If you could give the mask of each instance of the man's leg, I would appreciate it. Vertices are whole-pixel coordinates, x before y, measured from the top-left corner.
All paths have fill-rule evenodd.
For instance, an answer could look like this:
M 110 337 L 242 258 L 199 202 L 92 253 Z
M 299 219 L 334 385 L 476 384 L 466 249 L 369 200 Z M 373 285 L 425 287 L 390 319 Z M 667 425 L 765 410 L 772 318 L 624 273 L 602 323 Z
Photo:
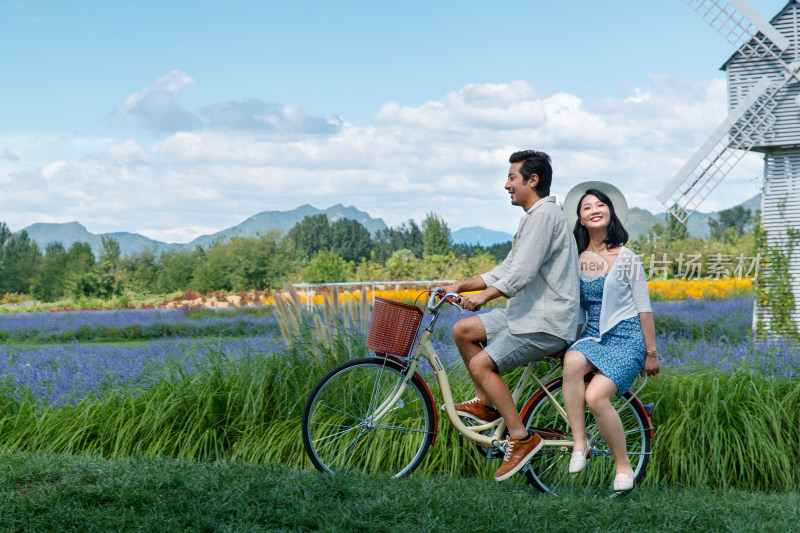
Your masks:
M 477 354 L 483 351 L 482 345 L 485 345 L 487 341 L 487 335 L 482 321 L 477 315 L 459 320 L 454 326 L 453 331 L 454 340 L 457 348 L 467 369 L 470 369 L 470 363 Z M 486 405 L 491 407 L 492 405 L 490 398 L 473 378 L 473 383 L 475 387 L 477 396 Z
M 486 395 L 486 399 L 481 399 L 488 405 L 493 405 L 504 419 L 511 437 L 517 439 L 523 439 L 527 437 L 528 433 L 521 420 L 509 388 L 501 377 L 496 364 L 486 352 L 482 350 L 469 359 L 468 369 L 475 385 L 476 391 L 480 390 Z
M 529 434 L 522 422 L 510 391 L 500 375 L 496 364 L 485 351 L 481 351 L 471 359 L 469 369 L 473 382 L 485 392 L 505 421 L 509 432 L 509 438 L 507 443 L 503 460 L 494 477 L 496 481 L 502 481 L 512 476 L 526 465 L 532 456 L 539 451 L 543 444 L 541 437 L 537 433 Z

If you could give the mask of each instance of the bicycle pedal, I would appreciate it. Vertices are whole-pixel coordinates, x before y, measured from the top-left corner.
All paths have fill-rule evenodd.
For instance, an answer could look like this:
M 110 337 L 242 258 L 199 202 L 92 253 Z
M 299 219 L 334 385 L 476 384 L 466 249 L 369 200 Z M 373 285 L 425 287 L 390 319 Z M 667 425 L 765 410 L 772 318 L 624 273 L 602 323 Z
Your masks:
M 502 459 L 504 456 L 504 452 L 495 448 L 488 448 L 488 446 L 483 454 L 484 457 L 488 459 Z
M 528 473 L 531 469 L 531 466 L 529 462 L 518 471 L 519 474 L 523 474 L 524 475 Z

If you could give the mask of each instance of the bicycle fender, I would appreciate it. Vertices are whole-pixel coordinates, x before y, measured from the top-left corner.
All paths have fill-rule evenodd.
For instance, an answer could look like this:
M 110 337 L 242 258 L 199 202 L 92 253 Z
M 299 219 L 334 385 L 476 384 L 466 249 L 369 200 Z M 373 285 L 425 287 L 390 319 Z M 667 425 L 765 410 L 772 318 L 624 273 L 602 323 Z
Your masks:
M 431 442 L 431 447 L 435 442 L 436 438 L 438 435 L 438 415 L 437 404 L 427 383 L 418 372 L 415 372 L 413 376 L 419 381 L 430 400 L 433 412 L 433 436 Z M 405 368 L 407 365 L 407 361 L 393 355 L 380 352 L 375 352 L 375 357 L 387 359 L 399 364 Z

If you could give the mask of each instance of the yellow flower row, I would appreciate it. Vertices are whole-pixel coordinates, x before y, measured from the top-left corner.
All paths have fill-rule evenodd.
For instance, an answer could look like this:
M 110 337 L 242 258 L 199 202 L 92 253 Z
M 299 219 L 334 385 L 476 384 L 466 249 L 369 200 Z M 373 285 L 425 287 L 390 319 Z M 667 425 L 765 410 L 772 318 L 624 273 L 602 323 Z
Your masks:
M 652 300 L 670 300 L 691 298 L 696 299 L 718 299 L 742 295 L 751 292 L 754 288 L 754 282 L 750 279 L 712 279 L 690 280 L 672 279 L 661 281 L 648 281 L 648 289 Z
M 749 279 L 714 279 L 692 280 L 670 279 L 662 281 L 648 281 L 648 289 L 652 300 L 670 300 L 691 298 L 696 299 L 718 299 L 742 295 L 751 292 L 754 288 L 754 282 Z M 368 297 L 371 302 L 373 296 L 386 298 L 391 300 L 410 303 L 426 301 L 427 297 L 426 291 L 420 288 L 398 288 L 372 289 L 368 289 Z M 339 291 L 339 299 L 340 303 L 360 301 L 361 296 L 360 291 Z M 319 305 L 324 303 L 324 294 L 317 292 L 313 294 L 313 305 Z M 309 296 L 300 290 L 300 298 L 303 303 L 309 303 Z M 271 305 L 275 302 L 270 296 L 263 300 L 265 304 Z

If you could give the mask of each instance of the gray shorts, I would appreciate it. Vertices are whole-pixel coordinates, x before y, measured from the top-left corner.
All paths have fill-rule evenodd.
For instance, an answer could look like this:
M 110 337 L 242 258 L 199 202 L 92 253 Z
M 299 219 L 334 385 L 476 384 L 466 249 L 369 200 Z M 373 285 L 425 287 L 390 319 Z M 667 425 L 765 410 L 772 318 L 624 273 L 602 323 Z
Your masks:
M 557 352 L 567 347 L 568 343 L 564 340 L 548 333 L 541 332 L 525 334 L 513 334 L 509 331 L 505 308 L 499 308 L 483 314 L 478 315 L 481 319 L 487 335 L 487 343 L 485 350 L 498 367 L 498 371 L 502 373 Z

